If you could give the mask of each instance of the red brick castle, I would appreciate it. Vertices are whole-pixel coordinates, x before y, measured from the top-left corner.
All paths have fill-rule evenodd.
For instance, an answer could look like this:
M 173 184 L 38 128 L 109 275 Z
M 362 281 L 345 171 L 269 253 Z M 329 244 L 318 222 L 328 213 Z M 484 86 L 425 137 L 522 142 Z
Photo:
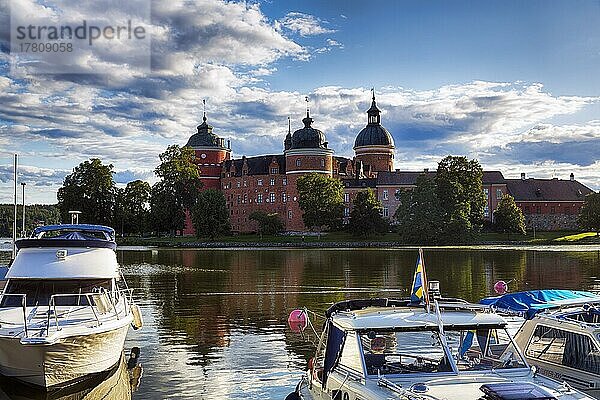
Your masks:
M 383 217 L 392 217 L 398 206 L 397 192 L 414 186 L 418 175 L 423 173 L 436 174 L 427 170 L 418 172 L 394 170 L 393 165 L 395 145 L 392 135 L 381 124 L 381 113 L 373 94 L 371 106 L 367 112 L 367 125 L 357 134 L 354 147 L 355 155 L 353 159 L 335 156 L 323 132 L 313 127 L 313 120 L 308 109 L 302 128 L 291 133 L 291 123 L 288 119 L 288 132 L 283 142 L 284 153 L 231 159 L 231 144 L 213 133 L 213 127 L 209 125 L 205 114 L 195 134 L 190 137 L 186 145 L 194 149 L 203 187 L 221 190 L 225 196 L 230 214 L 231 225 L 234 232 L 251 232 L 257 229 L 256 223 L 248 218 L 255 209 L 279 214 L 287 231 L 306 231 L 298 203 L 296 181 L 302 175 L 315 172 L 340 179 L 344 186 L 345 217 L 349 215 L 356 193 L 367 188 L 374 189 L 383 205 Z M 535 226 L 538 230 L 575 228 L 577 213 L 590 189 L 575 180 L 572 174 L 569 180 L 513 179 L 505 179 L 500 171 L 485 171 L 482 185 L 489 201 L 485 211 L 487 219 L 492 219 L 492 213 L 503 194 L 510 193 L 524 212 L 529 227 Z M 193 234 L 193 228 L 188 217 L 184 234 Z

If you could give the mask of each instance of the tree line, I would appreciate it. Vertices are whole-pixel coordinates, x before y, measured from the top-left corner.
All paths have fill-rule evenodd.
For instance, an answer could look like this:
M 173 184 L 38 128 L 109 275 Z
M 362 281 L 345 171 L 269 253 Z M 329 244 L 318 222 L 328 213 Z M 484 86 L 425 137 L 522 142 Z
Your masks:
M 477 160 L 470 160 L 465 157 L 449 156 L 440 161 L 435 174 L 423 173 L 417 179 L 415 187 L 396 192 L 399 207 L 391 219 L 383 217 L 381 203 L 372 189 L 361 190 L 356 194 L 351 212 L 344 217 L 344 187 L 339 179 L 316 173 L 304 175 L 297 180 L 298 200 L 305 226 L 316 232 L 347 230 L 354 235 L 366 237 L 397 230 L 400 240 L 406 243 L 462 243 L 471 241 L 485 224 L 484 211 L 487 200 L 482 187 L 483 170 Z M 225 196 L 220 190 L 203 189 L 192 148 L 173 145 L 159 156 L 160 162 L 154 171 L 158 181 L 152 185 L 140 180 L 131 181 L 123 188 L 118 188 L 113 179 L 113 164 L 106 165 L 94 158 L 79 164 L 65 179 L 57 194 L 58 202 L 57 209 L 63 222 L 69 222 L 68 211 L 82 210 L 81 222 L 111 225 L 122 235 L 173 235 L 184 232 L 186 218 L 190 217 L 198 237 L 213 238 L 229 234 L 231 227 Z M 494 211 L 494 229 L 501 232 L 525 234 L 524 216 L 511 197 L 506 193 Z M 281 232 L 285 228 L 279 214 L 256 210 L 249 215 L 249 219 L 256 222 L 258 233 L 269 235 Z M 598 231 L 600 224 L 597 220 L 600 213 L 598 194 L 591 194 L 587 199 L 580 220 L 582 227 Z

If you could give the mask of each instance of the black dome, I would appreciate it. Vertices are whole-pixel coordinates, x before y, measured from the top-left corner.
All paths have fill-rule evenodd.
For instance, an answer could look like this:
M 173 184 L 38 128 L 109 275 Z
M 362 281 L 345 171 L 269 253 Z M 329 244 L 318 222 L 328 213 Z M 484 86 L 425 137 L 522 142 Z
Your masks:
M 367 146 L 394 146 L 393 136 L 388 132 L 386 128 L 378 124 L 370 124 L 363 128 L 360 132 L 356 138 L 355 142 L 354 147 Z
M 220 138 L 212 132 L 213 127 L 206 122 L 206 115 L 203 118 L 203 123 L 197 127 L 197 133 L 196 133 L 190 137 L 186 145 L 190 147 L 224 147 L 224 139 Z
M 291 149 L 308 148 L 327 148 L 328 142 L 326 142 L 325 134 L 321 131 L 317 129 L 311 127 L 313 120 L 307 112 L 307 117 L 303 119 L 304 127 L 294 132 L 291 138 Z

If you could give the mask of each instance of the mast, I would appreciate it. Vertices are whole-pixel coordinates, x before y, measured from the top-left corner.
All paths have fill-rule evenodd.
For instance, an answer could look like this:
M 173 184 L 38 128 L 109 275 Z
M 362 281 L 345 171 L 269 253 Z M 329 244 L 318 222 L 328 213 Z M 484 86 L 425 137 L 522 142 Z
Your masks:
M 16 252 L 17 224 L 17 177 L 18 155 L 14 153 L 14 208 L 13 231 L 13 238 L 12 259 L 14 260 L 16 256 Z

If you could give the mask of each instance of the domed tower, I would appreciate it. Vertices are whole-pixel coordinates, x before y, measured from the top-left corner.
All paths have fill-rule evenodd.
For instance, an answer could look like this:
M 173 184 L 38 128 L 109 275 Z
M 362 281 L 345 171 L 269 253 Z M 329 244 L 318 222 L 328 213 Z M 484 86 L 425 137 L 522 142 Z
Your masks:
M 197 126 L 197 132 L 189 138 L 186 146 L 191 147 L 195 152 L 195 162 L 198 166 L 204 189 L 214 188 L 219 189 L 223 162 L 230 159 L 231 151 L 229 141 L 226 148 L 224 139 L 219 137 L 213 133 L 213 127 L 207 123 L 206 111 L 204 112 L 203 123 Z
M 308 108 L 306 116 L 303 120 L 304 127 L 295 131 L 289 138 L 289 132 L 284 143 L 285 145 L 286 175 L 286 191 L 288 200 L 286 203 L 286 208 L 287 214 L 285 218 L 286 230 L 291 231 L 299 231 L 306 230 L 302 220 L 302 213 L 298 204 L 298 196 L 296 188 L 297 179 L 303 175 L 314 172 L 325 174 L 331 176 L 333 172 L 333 150 L 328 148 L 328 143 L 323 132 L 312 127 L 313 120 L 310 116 Z
M 392 135 L 381 124 L 381 113 L 376 104 L 374 91 L 373 89 L 372 103 L 370 108 L 367 112 L 368 116 L 368 124 L 360 132 L 356 138 L 354 148 L 357 162 L 358 160 L 364 165 L 369 165 L 375 174 L 380 171 L 392 171 L 393 167 L 394 151 L 395 147 Z

